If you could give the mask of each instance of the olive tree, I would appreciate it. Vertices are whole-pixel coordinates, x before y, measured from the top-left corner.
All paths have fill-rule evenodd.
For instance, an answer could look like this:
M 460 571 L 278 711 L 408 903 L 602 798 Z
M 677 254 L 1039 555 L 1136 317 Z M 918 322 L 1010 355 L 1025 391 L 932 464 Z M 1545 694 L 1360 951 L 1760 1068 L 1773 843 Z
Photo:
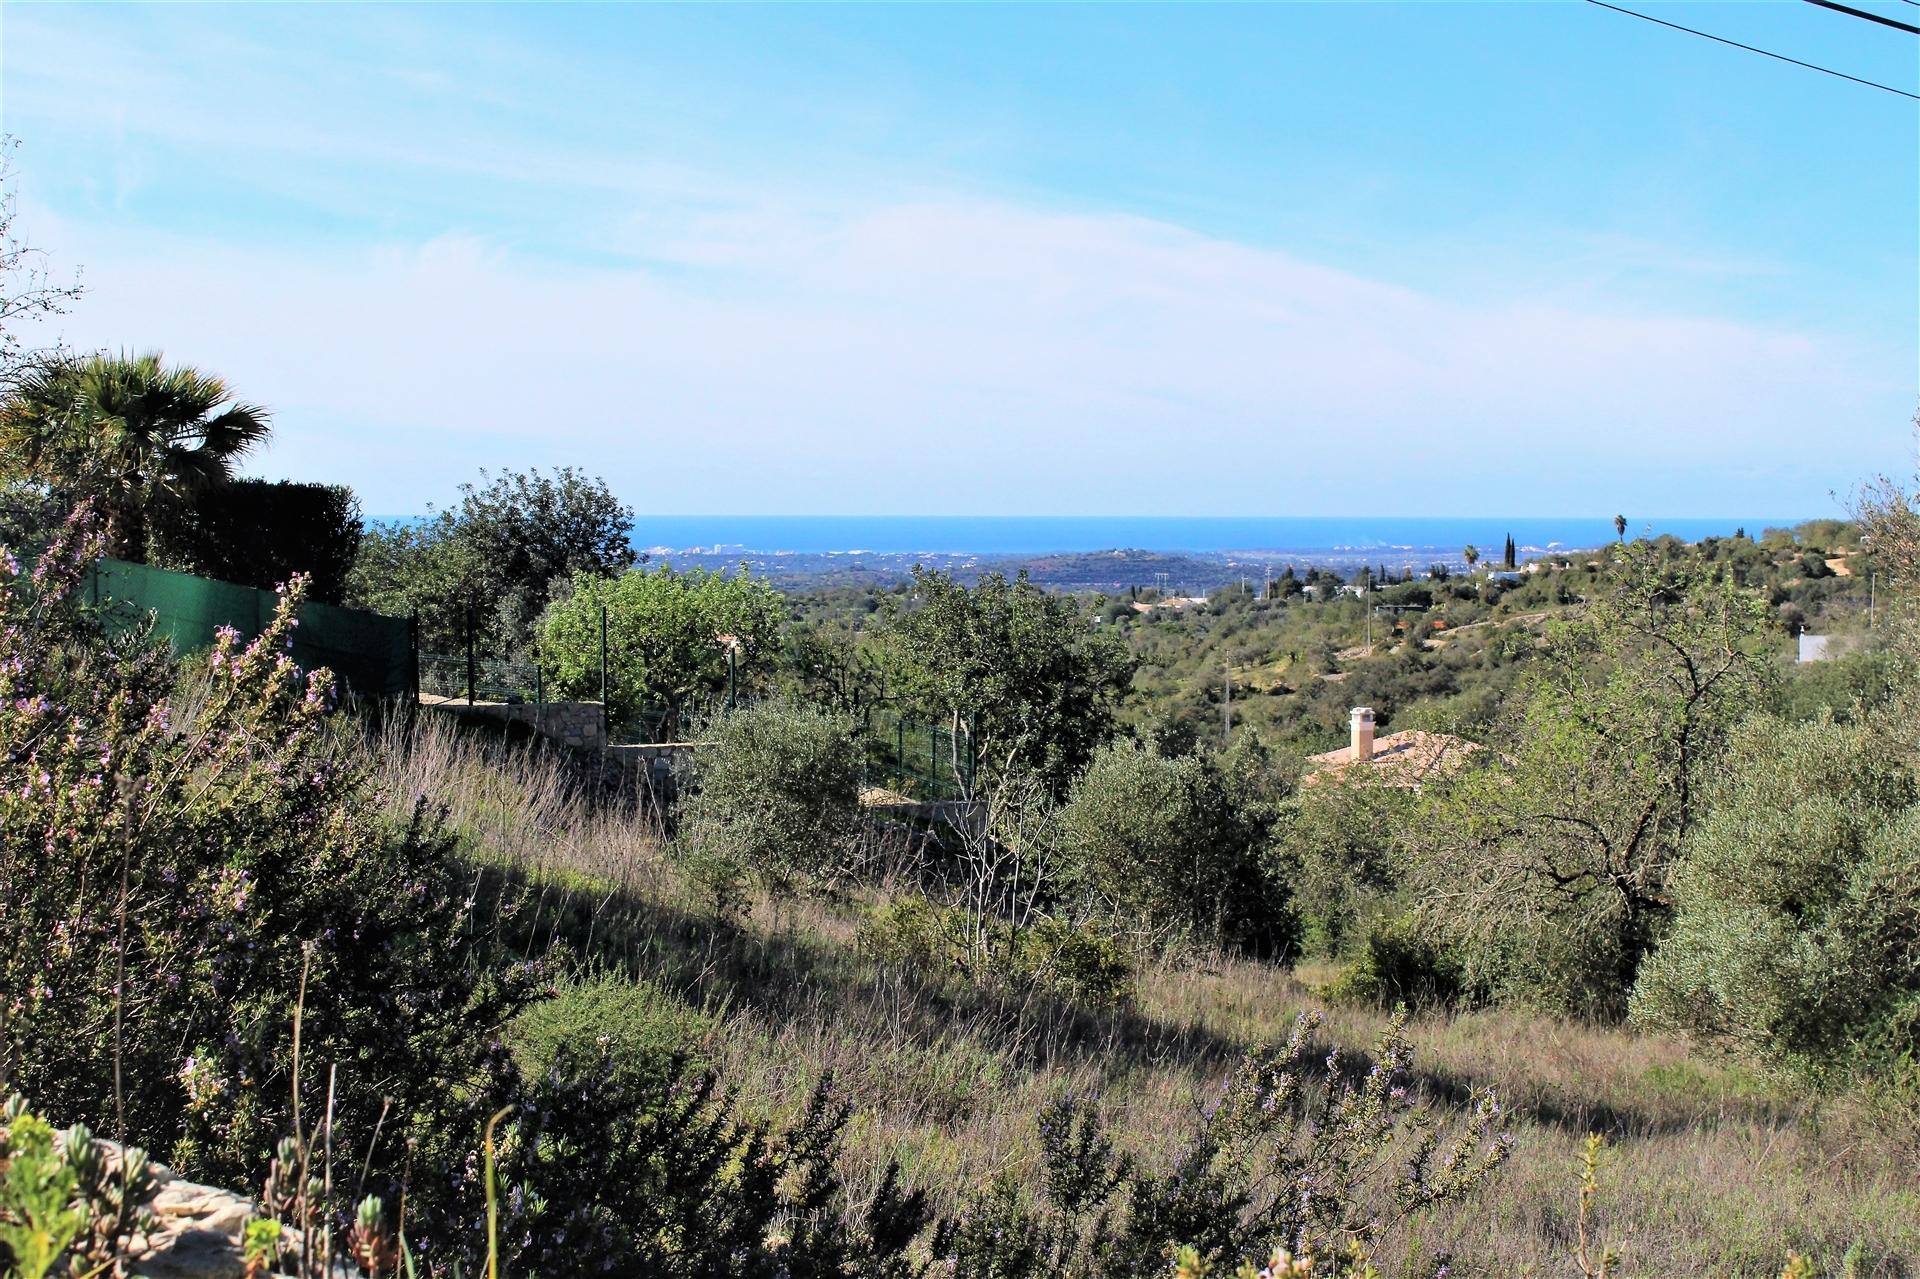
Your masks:
M 1511 994 L 1570 1009 L 1609 1015 L 1620 1014 L 1637 971 L 1672 912 L 1670 877 L 1681 845 L 1703 814 L 1703 784 L 1720 764 L 1731 729 L 1770 694 L 1771 667 L 1765 655 L 1765 601 L 1692 558 L 1640 543 L 1615 548 L 1599 594 L 1578 614 L 1551 627 L 1507 726 L 1503 766 L 1470 768 L 1430 793 L 1410 855 L 1409 884 L 1434 930 L 1465 946 L 1485 977 Z
M 778 889 L 835 877 L 845 864 L 857 823 L 862 757 L 857 727 L 851 718 L 803 706 L 768 701 L 720 715 L 703 726 L 691 763 L 693 793 L 682 803 L 680 839 L 711 883 L 749 872 Z
M 1129 686 L 1136 662 L 1119 639 L 1094 630 L 1078 601 L 1041 590 L 1023 573 L 1011 581 L 1001 574 L 986 574 L 970 589 L 946 574 L 915 569 L 912 605 L 891 619 L 883 634 L 907 665 L 906 694 L 928 716 L 951 723 L 956 744 L 969 732 L 982 773 L 1031 772 L 1058 796 L 1113 731 L 1114 708 Z
M 1069 878 L 1108 917 L 1126 922 L 1137 931 L 1157 937 L 1183 932 L 1268 953 L 1292 953 L 1296 934 L 1281 891 L 1267 872 L 1274 808 L 1249 782 L 1211 757 L 1191 753 L 1168 758 L 1139 743 L 1125 740 L 1102 748 L 1075 783 L 1060 818 Z
M 1815 1075 L 1888 1065 L 1920 1055 L 1920 787 L 1909 764 L 1889 753 L 1884 725 L 1840 724 L 1825 716 L 1799 725 L 1759 716 L 1738 731 L 1707 815 L 1689 838 L 1672 880 L 1673 926 L 1640 972 L 1633 999 L 1634 1016 L 1647 1025 L 1682 1030 L 1745 1050 L 1764 1060 Z

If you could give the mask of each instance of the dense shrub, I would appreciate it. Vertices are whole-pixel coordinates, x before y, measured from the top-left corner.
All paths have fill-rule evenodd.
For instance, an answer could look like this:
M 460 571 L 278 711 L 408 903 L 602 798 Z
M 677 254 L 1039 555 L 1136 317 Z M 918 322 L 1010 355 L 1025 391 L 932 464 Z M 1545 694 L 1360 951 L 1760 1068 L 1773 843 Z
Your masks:
M 553 996 L 526 1009 L 513 1020 L 505 1039 L 526 1076 L 540 1079 L 550 1074 L 563 1053 L 585 1046 L 599 1047 L 616 1060 L 659 1061 L 691 1053 L 693 1043 L 710 1027 L 707 1018 L 647 981 L 623 973 L 603 972 L 574 976 L 558 984 Z
M 1265 954 L 1292 955 L 1298 937 L 1282 887 L 1271 874 L 1270 842 L 1275 811 L 1248 784 L 1210 757 L 1190 753 L 1169 759 L 1136 742 L 1120 742 L 1102 749 L 1075 784 L 1061 816 L 1070 882 L 1098 903 L 1104 915 L 1163 935 L 1174 930 Z
M 821 1082 L 793 1124 L 780 1133 L 740 1120 L 712 1076 L 690 1074 L 680 1058 L 643 1052 L 593 1052 L 564 1048 L 522 1103 L 500 1170 L 510 1190 L 503 1228 L 505 1274 L 602 1274 L 643 1279 L 732 1279 L 739 1275 L 778 1274 L 810 1279 L 903 1279 L 914 1272 L 903 1253 L 931 1220 L 923 1195 L 903 1190 L 896 1169 L 888 1169 L 870 1200 L 855 1211 L 836 1172 L 836 1157 L 850 1110 Z
M 1362 770 L 1325 773 L 1301 790 L 1284 808 L 1279 824 L 1279 844 L 1300 922 L 1302 951 L 1325 958 L 1352 958 L 1359 954 L 1376 919 L 1396 912 L 1405 871 L 1406 842 L 1414 835 L 1418 803 L 1412 788 L 1381 784 Z
M 100 635 L 70 594 L 96 544 L 76 517 L 26 578 L 0 564 L 0 936 L 0 989 L 6 996 L 0 1072 L 50 1113 L 147 1146 L 184 1171 L 241 1185 L 254 1181 L 299 1104 L 310 1119 L 331 1104 L 339 1137 L 398 1177 L 410 1140 L 420 1161 L 413 1194 L 424 1224 L 451 1192 L 486 1105 L 509 1089 L 512 1075 L 495 1033 L 544 983 L 540 966 L 493 954 L 465 911 L 463 886 L 444 837 L 426 814 L 394 827 L 328 729 L 325 673 L 303 676 L 285 657 L 298 587 L 261 638 L 243 648 L 229 632 L 214 646 L 205 683 L 187 699 L 164 652 L 131 635 Z M 291 1047 L 300 1004 L 303 1066 L 297 1077 Z
M 1844 723 L 1886 707 L 1892 701 L 1899 686 L 1900 674 L 1894 653 L 1870 650 L 1846 653 L 1832 659 L 1796 665 L 1782 689 L 1781 715 L 1788 720 L 1812 720 L 1825 711 Z
M 1710 814 L 1690 839 L 1674 883 L 1675 922 L 1637 983 L 1633 1012 L 1646 1023 L 1679 1028 L 1740 1047 L 1767 1061 L 1814 1074 L 1882 1069 L 1920 1061 L 1920 786 L 1883 722 L 1846 726 L 1825 718 L 1795 725 L 1763 717 L 1741 728 Z
M 1358 952 L 1327 990 L 1333 999 L 1389 1006 L 1454 1006 L 1468 999 L 1475 991 L 1462 957 L 1422 928 L 1410 913 L 1385 914 L 1371 921 Z
M 748 872 L 781 889 L 835 877 L 845 864 L 857 823 L 862 762 L 856 726 L 844 717 L 801 706 L 766 702 L 717 716 L 699 729 L 703 743 L 692 757 L 694 793 L 682 804 L 680 840 L 709 881 Z
M 981 985 L 1044 993 L 1088 1008 L 1122 1004 L 1132 997 L 1134 972 L 1127 952 L 1107 929 L 1041 916 L 1024 928 L 996 918 L 983 921 L 961 908 L 941 906 L 910 893 L 872 908 L 861 923 L 857 940 L 862 950 L 889 967 L 932 974 L 956 972 Z
M 334 485 L 238 479 L 195 495 L 191 501 L 153 513 L 149 530 L 149 563 L 263 589 L 275 589 L 299 573 L 307 576 L 309 597 L 336 605 L 344 600 L 363 533 L 358 501 L 349 487 Z

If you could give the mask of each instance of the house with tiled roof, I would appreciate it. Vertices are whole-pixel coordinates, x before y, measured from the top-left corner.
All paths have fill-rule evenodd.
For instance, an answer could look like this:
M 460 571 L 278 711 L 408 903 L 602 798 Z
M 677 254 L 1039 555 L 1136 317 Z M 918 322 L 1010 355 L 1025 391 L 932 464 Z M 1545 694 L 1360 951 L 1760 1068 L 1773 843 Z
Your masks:
M 1375 715 L 1371 707 L 1354 707 L 1350 716 L 1350 746 L 1308 757 L 1304 784 L 1310 785 L 1327 778 L 1365 779 L 1380 784 L 1416 788 L 1429 781 L 1448 776 L 1472 762 L 1485 746 L 1448 734 L 1416 729 L 1404 730 L 1375 738 Z

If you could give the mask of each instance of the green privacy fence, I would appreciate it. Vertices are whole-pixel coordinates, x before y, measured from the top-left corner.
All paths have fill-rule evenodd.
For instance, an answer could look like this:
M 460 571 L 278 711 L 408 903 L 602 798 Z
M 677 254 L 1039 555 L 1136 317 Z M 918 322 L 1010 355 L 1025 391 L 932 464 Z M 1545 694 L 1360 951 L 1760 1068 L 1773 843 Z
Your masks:
M 210 647 L 220 626 L 233 626 L 245 640 L 259 635 L 272 620 L 279 597 L 270 591 L 108 558 L 93 567 L 87 589 L 90 600 L 133 624 L 151 613 L 156 637 L 166 639 L 177 656 Z M 411 696 L 417 685 L 411 620 L 308 601 L 301 608 L 289 656 L 303 669 L 330 668 L 345 687 L 362 697 L 379 699 Z

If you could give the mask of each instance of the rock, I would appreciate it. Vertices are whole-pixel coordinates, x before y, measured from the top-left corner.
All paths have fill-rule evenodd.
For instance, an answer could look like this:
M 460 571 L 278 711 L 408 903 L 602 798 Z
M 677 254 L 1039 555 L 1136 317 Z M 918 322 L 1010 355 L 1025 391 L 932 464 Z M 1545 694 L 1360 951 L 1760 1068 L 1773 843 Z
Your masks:
M 190 1182 L 164 1166 L 153 1163 L 150 1171 L 158 1187 L 149 1207 L 152 1215 L 149 1232 L 131 1239 L 127 1261 L 129 1274 L 154 1279 L 240 1279 L 244 1272 L 240 1240 L 246 1222 L 256 1211 L 253 1199 L 231 1191 Z M 117 1166 L 122 1154 L 120 1145 L 102 1140 L 111 1166 Z

